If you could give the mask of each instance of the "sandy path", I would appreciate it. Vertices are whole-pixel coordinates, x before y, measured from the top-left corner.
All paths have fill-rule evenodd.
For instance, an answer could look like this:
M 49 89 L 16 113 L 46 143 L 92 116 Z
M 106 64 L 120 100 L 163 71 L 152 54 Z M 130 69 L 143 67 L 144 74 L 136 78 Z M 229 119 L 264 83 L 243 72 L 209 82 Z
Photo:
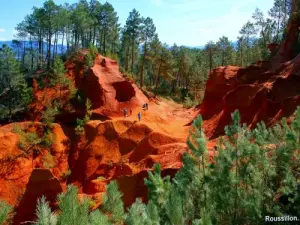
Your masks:
M 192 109 L 187 109 L 183 108 L 183 106 L 172 101 L 163 99 L 162 101 L 154 102 L 150 102 L 149 105 L 148 110 L 143 110 L 142 107 L 133 109 L 132 116 L 128 115 L 125 120 L 135 121 L 139 121 L 137 116 L 138 112 L 142 112 L 142 117 L 140 123 L 147 125 L 149 127 L 155 131 L 161 132 L 180 139 L 185 140 L 188 134 L 189 126 L 184 126 L 193 119 L 195 115 L 195 111 Z M 122 119 L 122 117 L 114 117 L 111 119 Z M 127 109 L 128 113 L 129 113 L 129 109 Z

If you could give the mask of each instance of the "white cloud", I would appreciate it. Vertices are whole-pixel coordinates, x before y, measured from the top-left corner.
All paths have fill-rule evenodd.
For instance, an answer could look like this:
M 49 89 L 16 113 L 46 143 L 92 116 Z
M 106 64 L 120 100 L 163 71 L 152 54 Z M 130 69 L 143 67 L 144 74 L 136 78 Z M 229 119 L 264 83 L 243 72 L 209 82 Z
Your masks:
M 4 32 L 5 30 L 6 29 L 0 28 L 0 32 Z
M 5 38 L 0 37 L 0 41 L 7 41 L 7 39 Z

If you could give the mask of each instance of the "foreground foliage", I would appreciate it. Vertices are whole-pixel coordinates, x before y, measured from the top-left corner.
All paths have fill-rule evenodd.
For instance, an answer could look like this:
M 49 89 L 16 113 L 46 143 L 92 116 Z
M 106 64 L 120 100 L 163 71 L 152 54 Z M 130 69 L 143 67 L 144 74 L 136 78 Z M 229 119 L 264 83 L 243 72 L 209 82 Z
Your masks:
M 300 108 L 296 111 L 294 120 L 288 125 L 286 118 L 271 128 L 266 128 L 263 122 L 252 131 L 248 130 L 245 125 L 240 125 L 240 117 L 238 111 L 232 114 L 233 124 L 226 127 L 227 138 L 220 139 L 214 154 L 215 158 L 210 158 L 207 150 L 205 136 L 201 128 L 202 120 L 199 116 L 194 122 L 187 142 L 189 150 L 183 157 L 184 166 L 179 170 L 174 178 L 162 177 L 160 165 L 155 165 L 153 172 L 149 172 L 149 177 L 144 181 L 149 191 L 149 201 L 146 205 L 139 199 L 125 212 L 122 200 L 122 196 L 115 181 L 111 182 L 107 187 L 107 192 L 103 198 L 102 206 L 95 211 L 90 210 L 90 200 L 86 198 L 81 201 L 77 199 L 78 190 L 73 186 L 68 186 L 67 192 L 58 196 L 59 210 L 54 215 L 44 197 L 38 201 L 37 210 L 37 224 L 102 224 L 106 225 L 119 224 L 135 225 L 146 224 L 152 225 L 167 224 L 174 225 L 191 224 L 196 225 L 219 224 L 264 224 L 264 216 L 282 216 L 287 215 L 300 217 Z M 6 219 L 5 215 L 9 208 L 6 204 L 1 203 L 1 220 Z

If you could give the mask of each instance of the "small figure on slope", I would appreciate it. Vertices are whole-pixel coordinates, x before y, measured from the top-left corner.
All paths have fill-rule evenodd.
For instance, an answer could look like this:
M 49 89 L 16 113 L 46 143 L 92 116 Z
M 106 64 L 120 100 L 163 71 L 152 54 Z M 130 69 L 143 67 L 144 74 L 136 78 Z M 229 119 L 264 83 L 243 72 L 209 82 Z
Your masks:
M 124 118 L 126 118 L 127 114 L 127 109 L 125 107 L 123 110 Z

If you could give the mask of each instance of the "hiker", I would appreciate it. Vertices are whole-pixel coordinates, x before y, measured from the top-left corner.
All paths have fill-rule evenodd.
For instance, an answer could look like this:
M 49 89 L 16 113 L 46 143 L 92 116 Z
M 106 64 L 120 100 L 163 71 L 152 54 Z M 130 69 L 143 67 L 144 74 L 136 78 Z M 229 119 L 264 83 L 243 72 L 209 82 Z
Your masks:
M 132 114 L 132 108 L 130 108 L 130 117 Z
M 125 107 L 123 110 L 124 117 L 125 119 L 127 115 L 127 111 Z
M 141 118 L 141 113 L 139 111 L 138 115 L 138 119 L 140 122 Z
M 148 103 L 145 104 L 146 110 L 148 110 Z
M 104 68 L 106 65 L 106 60 L 104 58 L 101 63 L 101 64 Z

